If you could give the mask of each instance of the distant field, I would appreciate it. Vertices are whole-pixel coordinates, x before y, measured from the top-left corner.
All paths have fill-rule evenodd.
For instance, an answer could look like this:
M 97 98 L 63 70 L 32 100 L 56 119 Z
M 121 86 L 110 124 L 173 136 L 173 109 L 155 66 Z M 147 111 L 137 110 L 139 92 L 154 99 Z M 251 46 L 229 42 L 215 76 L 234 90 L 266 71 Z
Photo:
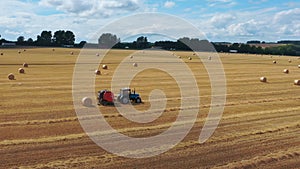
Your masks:
M 174 52 L 183 59 L 194 73 L 201 93 L 201 104 L 194 106 L 201 110 L 196 123 L 186 138 L 174 148 L 167 152 L 157 156 L 145 159 L 131 159 L 117 156 L 105 151 L 90 140 L 81 127 L 73 107 L 72 92 L 72 80 L 74 65 L 80 50 L 57 48 L 53 52 L 51 48 L 32 48 L 25 51 L 21 49 L 0 49 L 0 77 L 0 91 L 1 95 L 0 110 L 0 153 L 1 159 L 0 168 L 271 168 L 300 168 L 300 86 L 293 85 L 294 79 L 300 79 L 300 70 L 297 66 L 300 62 L 297 57 L 277 56 L 266 55 L 220 54 L 227 78 L 227 102 L 221 121 L 213 136 L 203 144 L 198 144 L 198 138 L 210 106 L 210 82 L 204 67 L 191 52 Z M 167 108 L 160 118 L 148 124 L 138 124 L 128 121 L 119 114 L 114 107 L 99 107 L 102 111 L 110 125 L 119 130 L 126 135 L 137 137 L 153 136 L 167 129 L 176 119 L 180 106 L 180 94 L 175 81 L 167 74 L 158 70 L 149 70 L 141 73 L 130 83 L 141 95 L 145 103 L 134 107 L 140 110 L 145 110 L 149 108 L 148 97 L 152 90 L 159 89 L 164 90 L 168 98 Z M 110 83 L 114 70 L 122 59 L 135 51 L 128 50 L 113 50 L 104 58 L 103 63 L 109 66 L 109 70 L 102 70 L 102 76 L 96 76 L 96 90 L 110 88 Z M 19 74 L 18 70 L 25 61 L 30 66 L 25 68 L 25 74 Z M 11 81 L 6 78 L 9 73 L 15 73 L 16 79 Z M 268 83 L 260 83 L 259 78 L 265 75 L 268 79 Z M 282 71 L 289 68 L 290 73 L 285 75 Z M 273 64 L 273 60 L 277 60 L 277 64 Z M 190 56 L 194 60 L 187 60 Z M 70 54 L 71 50 L 74 54 Z
M 263 48 L 272 47 L 284 46 L 288 44 L 283 44 L 273 43 L 275 44 L 269 43 L 261 43 L 259 44 L 248 44 L 254 46 L 259 47 L 259 46 Z

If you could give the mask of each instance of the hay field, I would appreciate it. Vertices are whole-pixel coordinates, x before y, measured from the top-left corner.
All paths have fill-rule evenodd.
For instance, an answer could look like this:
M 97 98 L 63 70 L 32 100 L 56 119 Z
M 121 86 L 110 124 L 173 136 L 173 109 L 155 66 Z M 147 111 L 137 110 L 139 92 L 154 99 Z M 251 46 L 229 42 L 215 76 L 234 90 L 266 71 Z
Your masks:
M 195 105 L 195 110 L 201 110 L 194 126 L 185 139 L 175 147 L 167 152 L 157 156 L 145 159 L 133 159 L 116 156 L 105 151 L 90 140 L 81 127 L 73 107 L 72 92 L 72 76 L 75 62 L 80 51 L 76 49 L 56 49 L 52 52 L 52 48 L 32 48 L 25 51 L 18 49 L 1 49 L 0 64 L 0 153 L 1 159 L 0 168 L 271 168 L 300 168 L 300 86 L 293 85 L 294 79 L 300 79 L 299 58 L 283 56 L 272 56 L 233 54 L 220 54 L 227 78 L 227 102 L 221 121 L 213 136 L 203 144 L 198 144 L 198 138 L 210 106 L 210 85 L 206 71 L 191 52 L 175 52 L 184 60 L 194 73 L 201 93 L 201 105 Z M 144 137 L 156 135 L 167 129 L 175 120 L 180 108 L 178 87 L 175 81 L 167 74 L 158 70 L 149 70 L 138 74 L 131 84 L 141 94 L 145 104 L 135 105 L 135 109 L 144 110 L 149 109 L 148 97 L 151 91 L 158 88 L 164 91 L 168 99 L 167 108 L 159 119 L 147 124 L 139 124 L 128 121 L 118 114 L 114 107 L 99 107 L 110 124 L 124 134 L 135 137 Z M 108 88 L 115 68 L 124 57 L 129 55 L 134 51 L 112 50 L 102 62 L 110 67 L 107 71 L 101 69 L 102 75 L 96 77 L 96 90 Z M 18 70 L 25 61 L 30 66 L 25 68 L 25 74 L 19 74 Z M 259 78 L 263 76 L 268 78 L 268 83 L 260 83 Z M 8 80 L 7 75 L 14 72 L 16 80 Z M 282 71 L 289 68 L 290 73 L 285 75 Z M 273 64 L 273 60 L 277 60 L 277 64 Z M 187 60 L 190 56 L 194 60 Z M 287 61 L 291 59 L 291 64 Z M 22 51 L 19 55 L 18 50 Z M 74 54 L 70 55 L 71 50 Z

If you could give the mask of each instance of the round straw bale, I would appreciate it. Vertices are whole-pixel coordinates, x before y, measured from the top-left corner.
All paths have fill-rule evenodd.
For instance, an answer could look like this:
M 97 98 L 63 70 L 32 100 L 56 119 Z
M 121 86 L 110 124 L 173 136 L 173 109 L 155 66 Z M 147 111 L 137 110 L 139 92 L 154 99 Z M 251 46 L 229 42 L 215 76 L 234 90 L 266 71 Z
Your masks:
M 133 57 L 131 54 L 130 58 L 132 59 Z
M 190 57 L 187 58 L 190 60 L 192 60 L 192 58 Z
M 98 53 L 96 53 L 96 56 L 100 56 L 100 54 Z
M 28 67 L 28 64 L 27 63 L 23 63 L 23 67 Z
M 211 60 L 213 58 L 210 56 L 209 55 L 208 60 Z
M 102 68 L 104 69 L 108 69 L 108 66 L 107 65 L 103 65 Z
M 55 51 L 55 48 L 53 48 L 52 51 Z
M 293 61 L 290 59 L 287 61 L 290 63 Z
M 134 68 L 135 67 L 138 67 L 138 64 L 137 63 L 133 63 Z
M 181 56 L 178 56 L 179 59 L 181 59 Z
M 298 68 L 300 68 L 300 65 L 298 65 Z
M 274 64 L 276 64 L 278 62 L 274 60 L 273 63 Z
M 266 81 L 267 83 L 267 78 L 266 77 L 262 77 L 261 76 L 260 81 L 265 83 Z
M 18 53 L 21 54 L 21 51 L 19 49 Z
M 75 53 L 72 51 L 69 53 L 72 55 Z
M 284 73 L 288 74 L 289 72 L 289 70 L 288 69 L 284 69 L 283 72 Z
M 4 53 L 1 53 L 1 55 L 4 55 Z
M 95 74 L 97 75 L 101 75 L 101 71 L 99 70 L 95 70 Z
M 87 107 L 92 106 L 92 99 L 88 97 L 84 97 L 82 100 L 82 104 Z
M 300 85 L 300 80 L 294 80 L 294 85 Z
M 15 78 L 15 77 L 13 73 L 9 73 L 11 74 L 8 74 L 8 79 L 10 80 L 14 80 Z
M 22 68 L 19 68 L 18 71 L 19 73 L 24 74 L 25 72 L 26 71 Z

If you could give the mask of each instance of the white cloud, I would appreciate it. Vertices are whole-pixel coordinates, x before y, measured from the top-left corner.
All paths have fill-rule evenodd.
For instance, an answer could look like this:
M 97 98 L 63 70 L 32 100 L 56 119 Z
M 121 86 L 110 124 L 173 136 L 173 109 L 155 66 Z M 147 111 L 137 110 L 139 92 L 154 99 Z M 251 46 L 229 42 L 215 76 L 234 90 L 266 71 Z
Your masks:
M 259 31 L 260 27 L 258 22 L 254 20 L 248 20 L 250 21 L 238 23 L 232 24 L 227 27 L 228 33 L 233 36 L 252 36 L 256 35 Z
M 293 9 L 281 11 L 276 13 L 273 19 L 272 25 L 276 25 L 275 30 L 276 33 L 282 36 L 293 36 L 299 38 L 300 36 L 300 14 L 300 8 L 295 8 Z
M 186 8 L 182 11 L 187 12 L 193 11 L 192 10 L 192 8 Z
M 300 19 L 300 8 L 294 8 L 296 9 L 292 9 L 283 11 L 276 13 L 276 14 L 273 20 L 274 23 L 283 23 L 287 24 L 288 23 L 295 22 L 299 23 Z
M 87 1 L 85 0 L 41 0 L 39 4 L 42 6 L 52 7 L 59 11 L 62 11 L 69 14 L 73 14 L 81 16 L 111 16 L 115 14 L 119 14 L 125 12 L 130 12 L 135 11 L 139 8 L 141 3 L 140 0 L 124 0 L 120 1 L 118 0 L 91 0 Z
M 267 2 L 269 0 L 248 0 L 249 3 L 255 4 L 259 4 Z
M 172 8 L 176 5 L 175 2 L 171 1 L 167 1 L 164 3 L 164 7 L 167 8 Z
M 221 27 L 225 27 L 229 25 L 231 23 L 235 21 L 236 17 L 237 16 L 233 16 L 235 15 L 224 13 L 226 14 L 220 14 L 220 13 L 215 15 L 210 19 L 210 23 L 214 26 L 219 28 Z
M 9 30 L 5 30 L 4 33 L 7 34 L 14 35 L 15 36 L 19 36 L 22 32 L 15 31 Z
M 236 3 L 234 0 L 205 0 L 208 2 L 208 6 L 211 7 L 220 7 L 225 8 L 223 7 L 227 8 L 225 7 L 231 7 L 237 4 Z
M 43 30 L 50 30 L 54 33 L 58 29 L 71 30 L 75 33 L 77 42 L 83 40 L 87 40 L 102 27 L 111 21 L 116 20 L 121 16 L 132 14 L 139 12 L 151 12 L 160 11 L 163 7 L 158 3 L 151 3 L 145 0 L 126 0 L 122 1 L 112 0 L 88 0 L 90 1 L 77 0 L 73 1 L 69 0 L 42 0 L 38 3 L 31 1 L 26 1 L 13 0 L 9 1 L 0 1 L 0 6 L 6 6 L 0 12 L 0 33 L 4 39 L 15 40 L 19 36 L 23 35 L 27 39 L 30 37 L 34 39 Z M 210 40 L 217 41 L 235 41 L 244 42 L 250 39 L 255 39 L 269 41 L 274 41 L 282 39 L 299 39 L 300 35 L 300 8 L 291 8 L 276 6 L 269 8 L 262 8 L 254 6 L 250 6 L 249 8 L 241 10 L 233 8 L 228 12 L 221 12 L 213 13 L 208 10 L 202 11 L 194 7 L 183 9 L 178 15 L 184 16 L 189 21 L 190 21 L 207 35 Z M 234 3 L 236 0 L 206 0 L 208 4 L 219 6 L 225 6 Z M 174 6 L 179 0 L 173 0 Z M 50 14 L 45 13 L 45 11 L 50 12 Z M 189 12 L 181 12 L 183 11 L 191 11 Z M 128 5 L 133 3 L 133 6 Z

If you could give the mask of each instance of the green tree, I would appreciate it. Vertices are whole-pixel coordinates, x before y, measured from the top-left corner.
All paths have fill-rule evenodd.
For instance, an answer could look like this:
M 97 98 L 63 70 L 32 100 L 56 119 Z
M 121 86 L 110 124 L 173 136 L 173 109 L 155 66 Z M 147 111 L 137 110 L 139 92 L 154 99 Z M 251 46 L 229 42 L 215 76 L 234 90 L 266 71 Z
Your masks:
M 145 49 L 149 47 L 149 45 L 147 37 L 141 36 L 137 38 L 136 43 L 136 48 L 139 49 Z
M 17 44 L 19 45 L 23 45 L 25 40 L 24 36 L 19 36 L 17 39 Z
M 60 31 L 56 31 L 53 36 L 53 42 L 56 46 L 60 46 L 63 45 L 66 40 L 65 35 L 65 31 L 63 30 L 58 30 Z
M 68 31 L 61 30 L 54 32 L 53 38 L 52 40 L 55 46 L 70 45 L 74 45 L 75 41 L 75 36 L 73 32 L 68 30 Z
M 120 40 L 117 36 L 110 33 L 104 33 L 99 37 L 98 42 L 99 46 L 102 48 L 111 48 L 115 45 L 120 42 Z
M 52 42 L 52 35 L 51 31 L 42 31 L 41 35 L 38 35 L 37 38 L 36 44 L 40 46 L 51 46 Z
M 29 38 L 26 43 L 27 45 L 32 46 L 34 43 L 33 39 L 31 38 Z
M 71 31 L 66 31 L 65 34 L 65 43 L 63 44 L 70 45 L 74 45 L 75 41 L 75 36 L 73 32 Z

